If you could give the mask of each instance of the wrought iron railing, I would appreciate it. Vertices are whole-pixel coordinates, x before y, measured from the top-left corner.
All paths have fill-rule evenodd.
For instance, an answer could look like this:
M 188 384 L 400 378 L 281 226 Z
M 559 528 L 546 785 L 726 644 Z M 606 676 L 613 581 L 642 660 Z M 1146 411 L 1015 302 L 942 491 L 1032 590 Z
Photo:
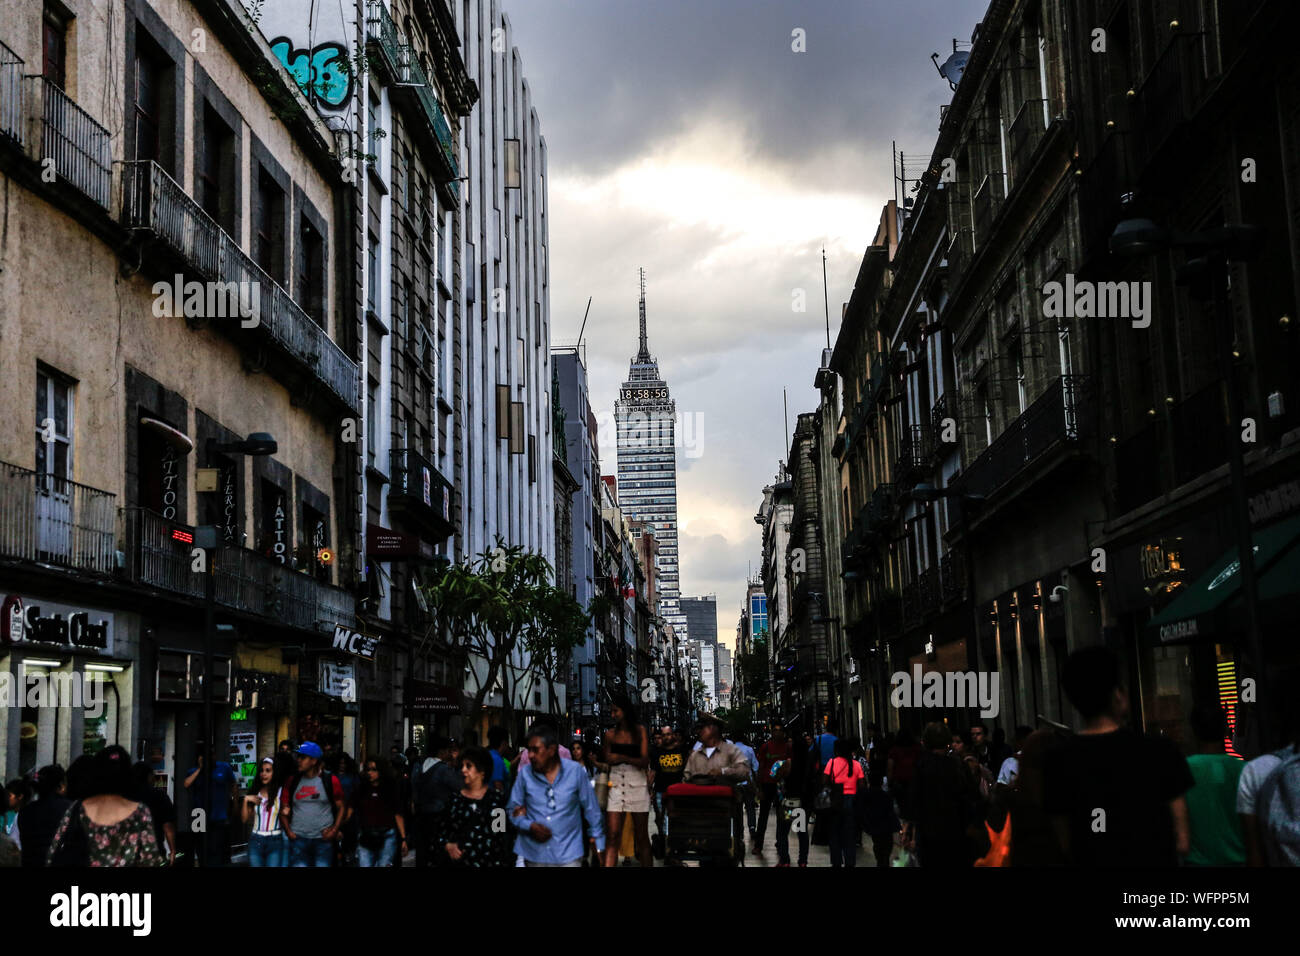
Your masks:
M 386 79 L 393 81 L 401 77 L 402 56 L 401 51 L 405 43 L 401 34 L 382 0 L 367 0 L 367 44 L 374 58 L 372 62 L 382 71 Z
M 109 209 L 111 185 L 111 149 L 109 132 L 82 109 L 53 82 L 42 75 L 26 77 L 35 116 L 40 116 L 41 129 L 38 160 L 51 160 L 56 174 L 105 209 Z
M 213 559 L 216 604 L 262 617 L 287 626 L 315 631 L 332 629 L 334 624 L 355 624 L 355 598 L 348 591 L 320 581 L 270 557 L 242 548 L 221 548 Z M 131 582 L 194 599 L 205 596 L 204 574 L 193 570 L 194 528 L 141 508 L 122 509 L 123 535 L 127 550 L 126 575 Z
M 115 496 L 110 493 L 48 474 L 0 462 L 0 556 L 104 574 L 113 571 L 115 551 Z
M 414 49 L 408 45 L 402 48 L 400 67 L 401 83 L 413 88 L 420 103 L 427 122 L 441 146 L 443 155 L 453 179 L 458 175 L 458 165 L 456 159 L 451 129 L 441 106 L 427 77 L 416 56 Z
M 1031 99 L 1024 102 L 1008 130 L 1012 182 L 1017 184 L 1024 178 L 1032 162 L 1033 155 L 1044 134 L 1046 127 L 1045 119 L 1046 99 Z
M 22 81 L 24 62 L 5 45 L 0 42 L 0 137 L 8 138 L 19 146 L 23 145 L 25 139 L 23 129 L 25 113 Z
M 148 231 L 176 254 L 188 267 L 207 280 L 229 284 L 250 302 L 257 301 L 256 325 L 250 331 L 265 336 L 307 370 L 350 410 L 360 409 L 360 377 L 359 368 L 295 300 L 241 249 L 237 243 L 153 160 L 123 163 L 122 219 L 125 226 Z
M 1078 376 L 1063 376 L 1057 379 L 970 464 L 963 477 L 963 486 L 972 493 L 988 495 L 1004 485 L 1024 468 L 1058 445 L 1074 443 L 1090 430 L 1093 417 L 1085 378 Z

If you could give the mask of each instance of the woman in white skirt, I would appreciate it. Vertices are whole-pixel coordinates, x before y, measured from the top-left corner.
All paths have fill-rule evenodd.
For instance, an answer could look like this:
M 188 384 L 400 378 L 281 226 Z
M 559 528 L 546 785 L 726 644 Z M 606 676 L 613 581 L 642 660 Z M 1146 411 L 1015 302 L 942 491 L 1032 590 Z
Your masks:
M 610 792 L 607 807 L 607 844 L 605 852 L 605 867 L 617 866 L 625 813 L 630 813 L 633 822 L 637 857 L 643 867 L 651 867 L 653 862 L 648 832 L 650 800 L 647 772 L 649 762 L 647 730 L 638 720 L 635 704 L 625 695 L 615 695 L 611 713 L 616 725 L 605 739 L 606 762 L 610 764 Z

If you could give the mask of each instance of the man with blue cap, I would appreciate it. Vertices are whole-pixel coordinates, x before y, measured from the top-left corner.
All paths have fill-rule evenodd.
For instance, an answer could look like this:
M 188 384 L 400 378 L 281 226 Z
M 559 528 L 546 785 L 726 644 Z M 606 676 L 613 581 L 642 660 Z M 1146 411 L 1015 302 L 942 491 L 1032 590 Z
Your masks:
M 340 833 L 347 806 L 338 777 L 321 768 L 323 753 L 318 744 L 309 741 L 301 744 L 296 751 L 298 770 L 287 782 L 281 798 L 283 828 L 290 842 L 290 866 L 295 867 L 329 867 L 333 865 L 335 848 L 334 843 Z

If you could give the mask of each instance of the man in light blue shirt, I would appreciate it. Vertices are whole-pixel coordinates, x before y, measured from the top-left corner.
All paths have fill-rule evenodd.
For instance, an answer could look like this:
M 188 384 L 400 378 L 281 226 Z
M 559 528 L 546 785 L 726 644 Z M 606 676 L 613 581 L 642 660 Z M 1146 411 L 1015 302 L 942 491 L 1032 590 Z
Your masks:
M 738 734 L 732 740 L 733 745 L 743 754 L 749 763 L 751 774 L 750 780 L 741 785 L 740 797 L 745 810 L 751 842 L 755 841 L 756 833 L 756 811 L 755 790 L 750 781 L 757 780 L 760 763 L 755 751 L 750 746 L 744 734 Z M 754 853 L 762 852 L 756 847 Z
M 587 773 L 579 763 L 559 757 L 556 730 L 548 724 L 535 724 L 528 730 L 527 747 L 529 763 L 519 769 L 509 800 L 511 823 L 519 830 L 515 850 L 527 866 L 580 867 L 585 854 L 584 825 L 587 839 L 593 842 L 598 853 L 605 849 L 604 821 Z

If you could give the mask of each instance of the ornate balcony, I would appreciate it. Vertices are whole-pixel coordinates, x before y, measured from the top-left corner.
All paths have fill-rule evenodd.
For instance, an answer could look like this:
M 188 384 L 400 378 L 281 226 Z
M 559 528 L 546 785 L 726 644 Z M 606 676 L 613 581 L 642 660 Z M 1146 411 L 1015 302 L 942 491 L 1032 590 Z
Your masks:
M 59 180 L 66 182 L 106 211 L 110 207 L 111 163 L 110 133 L 82 109 L 56 84 L 42 76 L 26 76 L 22 98 L 31 104 L 31 121 L 36 133 L 29 139 L 29 147 L 34 150 L 34 158 L 41 163 L 50 162 Z M 0 114 L 12 108 L 12 104 L 0 105 Z M 2 96 L 12 95 L 5 91 Z
M 1090 432 L 1093 416 L 1086 380 L 1080 376 L 1062 376 L 1055 381 L 966 468 L 962 483 L 971 493 L 991 495 L 1014 478 L 1029 465 L 1042 459 L 1055 450 L 1078 447 L 1079 439 Z
M 6 46 L 0 42 L 0 137 L 6 138 L 21 147 L 25 139 L 23 130 L 24 120 L 23 91 L 22 80 L 24 61 Z
M 270 345 L 299 371 L 307 374 L 337 403 L 354 415 L 360 410 L 360 372 L 358 366 L 275 280 L 271 279 L 155 161 L 140 161 L 123 163 L 122 223 L 153 239 L 167 251 L 174 263 L 193 278 L 226 284 L 250 302 L 256 296 L 257 324 L 247 329 L 239 316 L 221 320 L 221 327 L 237 340 Z
M 439 181 L 447 185 L 454 197 L 458 197 L 458 165 L 451 128 L 432 86 L 416 55 L 416 51 L 410 45 L 401 47 L 399 74 L 400 81 L 395 89 L 417 105 L 423 118 L 426 136 L 431 145 L 437 145 L 433 154 L 440 162 Z
M 367 51 L 370 55 L 370 62 L 382 83 L 398 82 L 401 76 L 401 50 L 404 45 L 403 38 L 382 0 L 367 0 Z
M 114 568 L 116 519 L 115 496 L 110 493 L 55 476 L 0 462 L 0 557 L 56 566 L 95 574 L 110 574 Z
M 317 632 L 332 631 L 335 624 L 355 625 L 355 600 L 352 594 L 256 552 L 241 548 L 222 548 L 214 557 L 215 595 L 218 605 L 291 627 Z M 193 528 L 168 519 L 146 509 L 128 508 L 121 511 L 127 555 L 125 576 L 133 583 L 189 599 L 203 599 L 205 584 L 203 575 L 192 570 Z

